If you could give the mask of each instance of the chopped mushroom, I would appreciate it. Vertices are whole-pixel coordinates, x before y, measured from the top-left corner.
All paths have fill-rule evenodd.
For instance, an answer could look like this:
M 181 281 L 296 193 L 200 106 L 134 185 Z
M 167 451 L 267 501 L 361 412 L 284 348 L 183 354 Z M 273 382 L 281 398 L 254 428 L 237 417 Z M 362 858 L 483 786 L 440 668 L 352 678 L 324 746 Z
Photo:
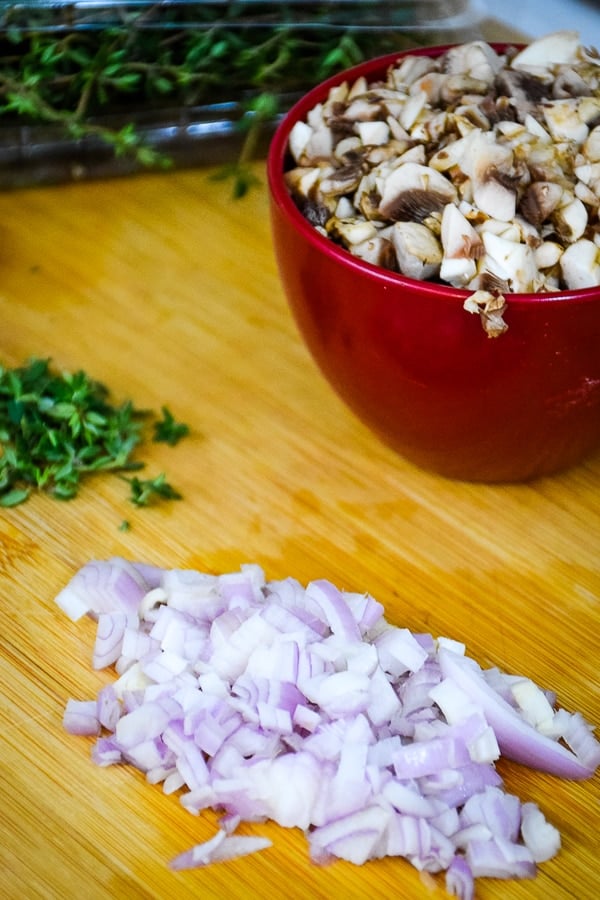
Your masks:
M 442 210 L 445 205 L 456 200 L 457 193 L 452 184 L 442 175 L 430 167 L 411 162 L 405 162 L 382 179 L 380 188 L 381 196 L 376 212 L 378 217 L 385 221 L 422 220 L 434 210 Z
M 512 67 L 518 69 L 538 70 L 537 69 L 547 70 L 549 65 L 574 63 L 577 59 L 579 51 L 580 40 L 578 32 L 573 30 L 564 30 L 543 36 L 532 43 L 519 52 L 512 62 Z
M 464 306 L 465 310 L 469 312 L 479 314 L 484 329 L 489 337 L 496 337 L 503 333 L 507 330 L 507 326 L 503 318 L 503 314 L 506 308 L 506 301 L 502 294 L 479 290 L 474 293 L 465 301 Z
M 442 250 L 439 242 L 426 226 L 415 222 L 396 222 L 392 234 L 392 242 L 395 248 L 400 271 L 406 276 L 422 280 L 431 278 L 438 274 L 442 260 Z
M 390 239 L 382 235 L 378 235 L 362 242 L 353 245 L 351 249 L 352 254 L 361 259 L 374 265 L 393 270 L 397 269 L 397 258 L 395 252 L 394 246 Z
M 526 293 L 536 291 L 536 278 L 538 273 L 532 249 L 526 244 L 488 232 L 484 232 L 482 237 L 485 250 L 484 262 L 486 270 L 503 279 L 509 286 L 511 292 Z
M 285 177 L 295 202 L 313 224 L 358 257 L 414 278 L 437 280 L 478 293 L 468 307 L 479 312 L 488 334 L 501 334 L 507 327 L 502 318 L 505 293 L 542 292 L 598 286 L 600 277 L 600 54 L 583 46 L 577 31 L 565 30 L 544 36 L 519 51 L 497 52 L 482 40 L 447 49 L 438 57 L 404 55 L 375 85 L 363 78 L 339 85 L 291 130 L 289 148 L 296 165 Z
M 485 82 L 488 87 L 492 86 L 494 79 L 502 67 L 501 59 L 489 45 L 483 41 L 476 41 L 450 48 L 445 55 L 442 70 L 450 74 L 466 74 L 472 78 Z
M 583 157 L 591 163 L 600 162 L 600 125 L 596 125 L 590 132 L 582 148 Z
M 444 253 L 440 271 L 442 280 L 457 284 L 467 285 L 475 276 L 477 271 L 477 261 L 482 255 L 484 251 L 484 245 L 480 235 L 458 208 L 452 204 L 448 204 L 444 209 L 441 226 L 441 239 Z
M 575 289 L 591 285 L 600 285 L 600 250 L 592 240 L 581 239 L 568 247 L 561 256 L 560 263 L 562 273 L 568 288 Z
M 535 181 L 528 188 L 521 199 L 520 210 L 526 220 L 539 229 L 554 211 L 562 199 L 563 191 L 560 185 L 546 181 Z

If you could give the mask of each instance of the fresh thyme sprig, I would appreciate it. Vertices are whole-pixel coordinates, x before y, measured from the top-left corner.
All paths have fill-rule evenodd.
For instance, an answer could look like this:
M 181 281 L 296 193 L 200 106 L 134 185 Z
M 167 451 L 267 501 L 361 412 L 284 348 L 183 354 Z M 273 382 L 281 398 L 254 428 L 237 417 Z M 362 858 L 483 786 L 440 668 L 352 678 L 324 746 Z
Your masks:
M 34 359 L 24 366 L 12 369 L 0 367 L 0 506 L 13 507 L 27 500 L 33 490 L 43 491 L 58 499 L 67 500 L 77 496 L 83 478 L 94 473 L 132 471 L 142 469 L 145 463 L 132 459 L 134 451 L 144 439 L 144 425 L 155 416 L 147 411 L 136 409 L 130 400 L 115 406 L 111 401 L 107 388 L 83 372 L 57 372 L 51 369 L 49 360 Z M 178 499 L 180 495 L 160 476 L 153 480 L 131 482 L 132 495 L 137 506 L 145 505 L 152 498 Z M 189 432 L 188 426 L 177 422 L 166 405 L 162 410 L 162 419 L 154 424 L 154 440 L 165 441 L 172 445 Z
M 416 41 L 401 34 L 403 4 L 388 2 L 351 4 L 352 27 L 340 23 L 327 4 L 274 2 L 151 4 L 128 7 L 127 3 L 111 7 L 112 19 L 105 10 L 95 20 L 78 22 L 68 3 L 62 5 L 64 21 L 57 23 L 54 9 L 34 9 L 32 4 L 10 4 L 0 20 L 0 125 L 53 125 L 73 140 L 97 137 L 119 157 L 127 157 L 142 167 L 168 167 L 173 161 L 145 139 L 137 121 L 139 111 L 185 109 L 227 101 L 237 103 L 243 114 L 239 126 L 242 145 L 239 158 L 223 169 L 223 174 L 234 177 L 234 195 L 243 195 L 252 182 L 249 165 L 266 122 L 273 122 L 290 95 L 301 92 L 324 78 L 367 57 L 399 49 Z M 400 29 L 372 28 L 373 22 L 383 24 L 386 15 Z M 118 115 L 120 125 L 110 123 Z

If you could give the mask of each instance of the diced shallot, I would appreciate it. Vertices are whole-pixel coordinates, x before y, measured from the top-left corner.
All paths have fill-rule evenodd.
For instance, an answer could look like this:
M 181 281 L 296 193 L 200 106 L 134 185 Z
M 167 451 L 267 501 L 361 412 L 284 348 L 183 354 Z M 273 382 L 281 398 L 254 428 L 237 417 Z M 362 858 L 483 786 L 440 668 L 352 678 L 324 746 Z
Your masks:
M 267 848 L 269 840 L 235 835 L 239 822 L 272 821 L 305 830 L 311 859 L 318 864 L 337 857 L 358 864 L 388 855 L 405 857 L 417 869 L 431 873 L 446 871 L 446 890 L 462 900 L 473 900 L 476 877 L 527 878 L 560 849 L 560 836 L 538 807 L 506 792 L 495 764 L 499 754 L 558 776 L 577 779 L 591 777 L 600 763 L 600 746 L 584 717 L 554 707 L 555 696 L 527 679 L 480 668 L 458 640 L 414 633 L 386 622 L 382 605 L 369 596 L 341 591 L 323 579 L 303 587 L 293 579 L 267 582 L 259 566 L 243 566 L 239 572 L 221 576 L 156 567 L 114 559 L 86 564 L 59 594 L 56 602 L 74 620 L 86 613 L 98 622 L 92 663 L 99 668 L 113 665 L 119 677 L 92 701 L 68 700 L 63 725 L 72 734 L 95 736 L 92 758 L 100 766 L 126 762 L 143 771 L 150 784 L 162 783 L 165 794 L 179 792 L 181 804 L 195 815 L 210 807 L 221 813 L 221 827 L 214 837 L 188 850 L 170 863 L 175 870 L 203 866 Z

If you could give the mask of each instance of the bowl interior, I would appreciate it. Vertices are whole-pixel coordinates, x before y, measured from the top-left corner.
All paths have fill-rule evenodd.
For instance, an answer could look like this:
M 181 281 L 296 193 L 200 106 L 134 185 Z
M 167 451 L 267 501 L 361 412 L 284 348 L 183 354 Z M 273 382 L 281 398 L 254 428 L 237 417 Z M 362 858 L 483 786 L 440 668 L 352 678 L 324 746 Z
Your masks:
M 306 119 L 308 112 L 326 99 L 331 89 L 345 82 L 352 83 L 363 76 L 369 83 L 384 78 L 388 68 L 407 56 L 439 56 L 454 45 L 449 44 L 431 47 L 419 47 L 367 60 L 322 82 L 302 97 L 288 112 L 276 130 L 269 147 L 267 162 L 267 176 L 272 200 L 285 212 L 303 240 L 309 241 L 322 253 L 338 259 L 351 268 L 369 272 L 372 277 L 383 284 L 392 284 L 436 296 L 439 302 L 463 303 L 472 292 L 436 282 L 418 281 L 358 259 L 333 241 L 320 234 L 302 214 L 289 193 L 283 177 L 284 173 L 294 165 L 288 146 L 290 134 L 295 123 Z M 518 303 L 579 302 L 593 301 L 600 298 L 600 288 L 593 287 L 549 293 L 510 293 L 511 306 Z M 499 53 L 523 46 L 517 43 L 499 42 L 489 42 L 491 47 Z

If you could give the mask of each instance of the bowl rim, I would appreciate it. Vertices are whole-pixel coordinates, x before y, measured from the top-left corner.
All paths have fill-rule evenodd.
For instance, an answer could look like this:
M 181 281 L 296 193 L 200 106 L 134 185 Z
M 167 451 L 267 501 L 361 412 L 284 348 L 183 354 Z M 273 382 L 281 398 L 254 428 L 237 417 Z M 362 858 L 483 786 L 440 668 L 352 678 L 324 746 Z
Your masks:
M 351 82 L 360 77 L 367 77 L 377 71 L 382 71 L 406 56 L 437 56 L 460 44 L 453 43 L 411 48 L 372 58 L 332 75 L 309 90 L 289 109 L 277 126 L 269 145 L 266 162 L 267 178 L 271 199 L 305 240 L 321 253 L 347 268 L 368 275 L 383 286 L 416 290 L 425 295 L 435 295 L 439 300 L 462 303 L 473 294 L 472 290 L 454 287 L 443 283 L 413 279 L 358 258 L 319 232 L 300 212 L 286 187 L 283 176 L 290 132 L 295 122 L 305 118 L 308 111 L 326 98 L 331 88 L 347 81 Z M 512 305 L 584 303 L 600 300 L 600 285 L 591 287 L 550 292 L 526 293 L 512 292 L 505 294 L 505 300 Z M 521 42 L 499 41 L 485 41 L 497 52 L 502 53 L 512 48 L 519 49 L 527 45 Z

